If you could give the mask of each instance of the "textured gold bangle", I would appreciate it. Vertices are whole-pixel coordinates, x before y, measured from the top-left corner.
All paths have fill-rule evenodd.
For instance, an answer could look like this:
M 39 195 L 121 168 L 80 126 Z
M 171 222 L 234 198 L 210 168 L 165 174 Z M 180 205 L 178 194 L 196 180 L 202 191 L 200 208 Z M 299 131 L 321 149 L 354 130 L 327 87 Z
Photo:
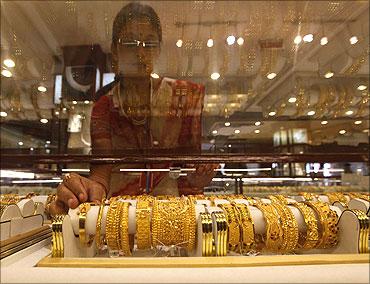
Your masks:
M 303 196 L 306 202 L 307 201 L 317 201 L 318 199 L 318 195 L 313 193 L 305 192 L 300 192 L 299 195 Z
M 1 204 L 0 207 L 0 217 L 1 217 L 5 210 L 5 209 L 9 206 L 5 204 Z
M 216 228 L 215 229 L 217 233 L 217 243 L 215 240 L 215 255 L 218 256 L 226 256 L 227 252 L 228 245 L 227 236 L 228 230 L 227 226 L 227 222 L 225 213 L 219 212 L 212 212 L 211 215 L 212 215 L 214 219 L 216 224 Z
M 200 217 L 202 226 L 202 256 L 211 256 L 212 254 L 212 223 L 211 217 L 209 213 L 200 213 Z
M 248 206 L 244 204 L 241 204 L 233 203 L 233 205 L 236 209 L 239 215 L 240 224 L 241 232 L 241 247 L 242 253 L 244 253 L 250 251 L 253 247 L 255 242 L 254 229 L 254 225 Z
M 316 247 L 319 248 L 330 248 L 336 246 L 338 242 L 338 227 L 337 225 L 338 221 L 338 217 L 335 211 L 331 210 L 328 204 L 319 201 L 317 202 L 306 202 L 307 205 L 314 209 L 319 219 L 321 227 L 321 237 Z
M 157 247 L 159 245 L 169 246 L 173 245 L 187 248 L 189 252 L 195 248 L 196 227 L 195 204 L 182 200 L 160 201 L 156 200 L 153 202 L 152 217 L 152 241 L 153 247 Z
M 369 253 L 369 218 L 364 211 L 363 211 L 356 209 L 352 209 L 348 211 L 351 211 L 356 215 L 358 219 L 360 224 L 359 241 L 358 240 L 359 246 L 359 253 Z
M 63 222 L 65 215 L 57 215 L 53 217 L 52 222 L 52 248 L 51 246 L 52 257 L 62 257 L 64 256 L 64 252 L 63 235 L 62 228 Z
M 265 247 L 267 250 L 275 252 L 279 250 L 283 240 L 283 232 L 279 220 L 279 216 L 275 208 L 271 204 L 263 203 L 258 200 L 255 205 L 263 214 L 266 225 L 266 235 L 264 239 Z
M 240 252 L 241 237 L 239 223 L 238 217 L 236 214 L 234 206 L 230 204 L 219 204 L 219 207 L 222 208 L 225 214 L 228 225 L 228 249 L 232 251 L 239 252 Z
M 120 202 L 121 204 L 119 205 L 120 217 L 119 235 L 120 237 L 120 250 L 123 252 L 124 256 L 130 256 L 132 255 L 130 247 L 129 234 L 128 228 L 129 216 L 129 209 L 130 203 L 128 202 Z
M 140 249 L 150 249 L 151 247 L 151 242 L 150 235 L 151 237 L 150 224 L 150 217 L 151 213 L 150 204 L 149 200 L 141 199 L 140 198 L 137 200 L 136 209 L 136 228 L 137 248 Z
M 79 238 L 81 246 L 85 246 L 89 247 L 92 243 L 93 239 L 93 236 L 86 236 L 86 220 L 87 214 L 91 207 L 90 203 L 81 203 L 79 207 L 79 214 L 78 212 L 79 218 Z
M 296 219 L 294 215 L 290 209 L 284 204 L 283 204 L 278 200 L 272 200 L 272 206 L 274 206 L 280 217 L 280 221 L 283 232 L 283 239 L 281 245 L 278 249 L 280 252 L 285 253 L 293 251 L 297 247 L 298 241 L 298 224 Z
M 108 209 L 106 227 L 106 239 L 108 247 L 112 250 L 118 250 L 119 248 L 117 232 L 118 232 L 118 224 L 117 224 L 115 216 L 116 216 L 117 212 L 116 213 L 119 203 L 119 201 L 115 200 L 113 201 L 112 201 Z
M 318 222 L 316 217 L 315 212 L 312 208 L 300 202 L 295 202 L 290 204 L 298 209 L 302 215 L 303 216 L 306 228 L 306 232 L 299 235 L 298 247 L 304 249 L 311 249 L 315 248 L 319 240 Z
M 102 222 L 103 212 L 104 214 L 105 201 L 106 199 L 104 198 L 101 202 L 98 213 L 96 225 L 95 241 L 95 245 L 98 250 L 102 248 L 103 243 L 101 231 Z

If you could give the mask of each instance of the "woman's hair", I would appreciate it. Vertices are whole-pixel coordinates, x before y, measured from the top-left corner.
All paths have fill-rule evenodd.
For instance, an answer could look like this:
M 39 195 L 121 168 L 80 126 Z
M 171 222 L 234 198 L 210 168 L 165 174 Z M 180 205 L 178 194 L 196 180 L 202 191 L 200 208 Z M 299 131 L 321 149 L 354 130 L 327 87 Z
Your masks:
M 119 36 L 122 29 L 128 22 L 133 20 L 142 18 L 144 17 L 148 19 L 156 31 L 160 42 L 162 41 L 162 31 L 160 21 L 158 16 L 152 7 L 148 5 L 144 5 L 137 2 L 131 2 L 122 8 L 115 18 L 113 23 L 112 40 L 112 44 L 117 44 Z

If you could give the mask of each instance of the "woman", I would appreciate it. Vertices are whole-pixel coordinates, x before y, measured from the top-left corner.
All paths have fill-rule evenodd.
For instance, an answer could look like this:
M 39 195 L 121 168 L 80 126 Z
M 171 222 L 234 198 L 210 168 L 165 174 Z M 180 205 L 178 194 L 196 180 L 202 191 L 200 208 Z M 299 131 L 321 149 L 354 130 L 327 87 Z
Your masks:
M 162 31 L 158 16 L 150 6 L 134 2 L 127 5 L 119 12 L 114 20 L 112 38 L 112 61 L 113 69 L 116 75 L 115 81 L 98 92 L 97 99 L 92 112 L 91 124 L 92 148 L 94 153 L 110 153 L 126 151 L 141 153 L 158 150 L 170 150 L 175 152 L 189 153 L 200 152 L 201 140 L 201 117 L 204 95 L 204 86 L 190 82 L 165 78 L 158 78 L 152 75 L 154 62 L 158 60 L 162 38 Z M 195 194 L 202 193 L 203 188 L 212 180 L 214 165 L 202 165 L 196 166 L 196 171 L 176 180 L 169 178 L 168 173 L 158 172 L 139 176 L 125 175 L 120 171 L 124 166 L 104 165 L 91 165 L 89 178 L 85 178 L 73 173 L 65 177 L 62 184 L 58 187 L 56 200 L 50 207 L 50 212 L 55 214 L 65 212 L 70 208 L 76 208 L 81 202 L 101 200 L 103 196 L 128 195 L 138 195 L 148 191 L 155 195 L 162 194 Z M 167 168 L 172 164 L 161 164 L 154 167 Z M 143 168 L 143 165 L 126 166 Z

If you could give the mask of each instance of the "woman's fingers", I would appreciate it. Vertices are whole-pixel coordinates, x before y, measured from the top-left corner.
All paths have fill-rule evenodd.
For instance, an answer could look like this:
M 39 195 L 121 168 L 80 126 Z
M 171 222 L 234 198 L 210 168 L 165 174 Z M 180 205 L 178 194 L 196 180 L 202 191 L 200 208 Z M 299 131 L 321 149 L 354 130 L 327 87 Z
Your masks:
M 74 194 L 78 199 L 80 203 L 87 201 L 88 197 L 86 189 L 82 183 L 81 179 L 84 178 L 74 173 L 70 173 L 72 174 L 68 174 L 63 177 L 63 183 L 70 191 L 74 193 Z
M 64 215 L 68 213 L 68 207 L 62 202 L 57 199 L 55 201 L 51 202 L 49 206 L 48 211 L 51 216 L 60 215 Z
M 80 203 L 76 196 L 69 188 L 64 185 L 64 183 L 62 183 L 58 186 L 57 191 L 57 198 L 59 201 L 64 203 L 67 207 L 75 209 L 79 204 Z

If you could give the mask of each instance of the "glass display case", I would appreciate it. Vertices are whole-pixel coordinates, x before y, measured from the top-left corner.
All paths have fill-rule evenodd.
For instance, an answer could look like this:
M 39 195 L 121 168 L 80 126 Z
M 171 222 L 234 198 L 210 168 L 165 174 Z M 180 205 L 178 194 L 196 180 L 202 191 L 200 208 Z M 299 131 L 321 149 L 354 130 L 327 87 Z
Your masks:
M 24 262 L 33 282 L 81 281 L 70 272 L 79 267 L 83 276 L 94 275 L 99 267 L 118 277 L 113 267 L 147 269 L 156 275 L 150 279 L 127 270 L 128 280 L 159 281 L 174 268 L 186 278 L 185 268 L 192 268 L 196 276 L 188 281 L 210 282 L 217 280 L 205 272 L 210 269 L 232 269 L 234 276 L 226 278 L 217 274 L 221 282 L 238 282 L 243 275 L 251 275 L 250 282 L 266 282 L 272 279 L 263 270 L 277 266 L 276 279 L 290 281 L 285 271 L 295 269 L 312 281 L 347 282 L 344 272 L 355 282 L 368 282 L 369 267 L 369 3 L 365 1 L 133 1 L 2 1 L 1 6 L 1 175 L 1 240 L 2 282 L 28 282 L 19 273 Z M 46 277 L 56 266 L 65 272 L 52 279 Z M 325 278 L 319 269 L 331 270 L 333 279 Z M 102 282 L 108 274 L 103 273 L 94 280 Z M 298 275 L 293 274 L 294 282 L 302 281 Z

